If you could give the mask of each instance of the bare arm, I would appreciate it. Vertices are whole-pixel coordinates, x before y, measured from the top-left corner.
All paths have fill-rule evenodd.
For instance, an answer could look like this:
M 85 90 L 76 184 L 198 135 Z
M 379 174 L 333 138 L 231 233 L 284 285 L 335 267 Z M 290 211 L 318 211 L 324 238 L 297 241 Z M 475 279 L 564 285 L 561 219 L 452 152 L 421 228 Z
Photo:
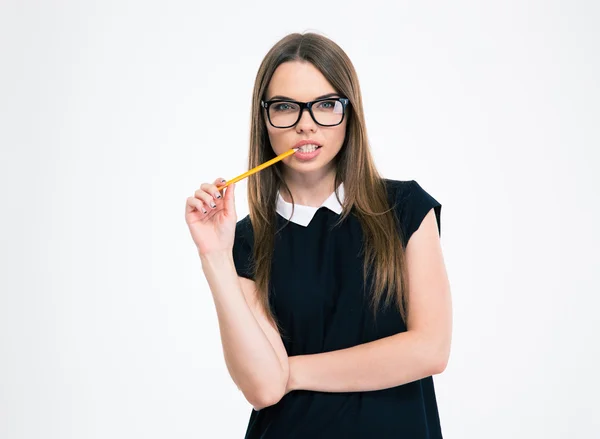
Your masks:
M 409 282 L 409 295 L 407 331 L 346 349 L 311 355 L 289 357 L 290 376 L 286 392 L 293 390 L 308 390 L 330 392 L 370 391 L 394 387 L 442 372 L 445 368 L 449 357 L 452 325 L 450 289 L 442 254 L 435 217 L 432 209 L 424 219 L 420 227 L 412 236 L 407 247 L 406 254 Z
M 267 318 L 256 300 L 255 283 L 251 280 L 237 276 L 231 252 L 218 252 L 211 254 L 200 255 L 203 270 L 212 293 L 217 312 L 225 361 L 229 372 L 233 380 L 256 411 L 276 403 L 283 397 L 288 377 L 288 357 L 277 329 Z

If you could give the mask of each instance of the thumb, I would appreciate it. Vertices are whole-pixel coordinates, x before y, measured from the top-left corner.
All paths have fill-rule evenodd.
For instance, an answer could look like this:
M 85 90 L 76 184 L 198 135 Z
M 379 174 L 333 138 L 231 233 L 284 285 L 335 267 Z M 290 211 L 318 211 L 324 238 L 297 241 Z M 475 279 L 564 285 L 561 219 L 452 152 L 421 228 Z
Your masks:
M 232 183 L 225 188 L 225 193 L 223 198 L 225 205 L 226 208 L 228 212 L 235 212 L 235 189 L 236 183 Z

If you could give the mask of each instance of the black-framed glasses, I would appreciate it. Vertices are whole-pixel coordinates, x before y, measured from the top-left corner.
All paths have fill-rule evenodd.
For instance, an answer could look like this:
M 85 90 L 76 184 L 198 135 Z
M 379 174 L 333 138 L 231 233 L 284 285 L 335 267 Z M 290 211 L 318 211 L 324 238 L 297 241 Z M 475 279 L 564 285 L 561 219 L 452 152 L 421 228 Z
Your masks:
M 345 116 L 346 108 L 349 104 L 349 99 L 340 97 L 330 97 L 308 102 L 302 102 L 290 100 L 276 99 L 265 101 L 261 100 L 261 107 L 265 109 L 270 123 L 274 128 L 290 128 L 298 123 L 304 110 L 307 109 L 315 123 L 322 126 L 329 127 L 341 124 Z

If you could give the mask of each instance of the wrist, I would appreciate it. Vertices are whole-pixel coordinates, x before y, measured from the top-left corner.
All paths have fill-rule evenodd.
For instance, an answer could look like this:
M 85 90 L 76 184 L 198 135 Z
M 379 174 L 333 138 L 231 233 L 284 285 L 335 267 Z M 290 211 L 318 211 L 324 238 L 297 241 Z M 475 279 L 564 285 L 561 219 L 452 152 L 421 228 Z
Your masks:
M 206 253 L 202 253 L 198 250 L 198 255 L 202 263 L 203 262 L 215 262 L 226 261 L 233 258 L 232 249 L 223 250 L 216 250 Z
M 220 250 L 207 253 L 198 253 L 201 263 L 203 269 L 217 269 L 226 266 L 226 267 L 234 265 L 233 258 L 232 250 Z
M 286 394 L 292 391 L 297 390 L 301 390 L 300 383 L 298 379 L 299 374 L 298 373 L 299 362 L 300 356 L 294 356 L 288 358 L 289 369 L 288 372 L 288 379 L 286 389 Z

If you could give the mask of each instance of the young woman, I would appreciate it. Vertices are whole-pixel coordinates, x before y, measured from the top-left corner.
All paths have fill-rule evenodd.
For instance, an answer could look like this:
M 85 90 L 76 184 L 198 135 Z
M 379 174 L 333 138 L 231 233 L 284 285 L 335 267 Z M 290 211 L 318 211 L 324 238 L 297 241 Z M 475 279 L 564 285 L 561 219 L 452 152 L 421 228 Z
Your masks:
M 253 406 L 245 438 L 442 438 L 432 375 L 443 372 L 449 357 L 452 324 L 450 290 L 440 244 L 440 204 L 415 181 L 384 179 L 377 172 L 369 149 L 358 79 L 350 59 L 337 44 L 318 34 L 291 34 L 279 41 L 267 54 L 260 67 L 253 92 L 249 163 L 250 169 L 296 146 L 302 150 L 247 178 L 250 214 L 238 222 L 234 202 L 235 183 L 220 192 L 216 188 L 223 178 L 204 184 L 187 200 L 185 216 L 216 306 L 225 360 L 232 379 Z

